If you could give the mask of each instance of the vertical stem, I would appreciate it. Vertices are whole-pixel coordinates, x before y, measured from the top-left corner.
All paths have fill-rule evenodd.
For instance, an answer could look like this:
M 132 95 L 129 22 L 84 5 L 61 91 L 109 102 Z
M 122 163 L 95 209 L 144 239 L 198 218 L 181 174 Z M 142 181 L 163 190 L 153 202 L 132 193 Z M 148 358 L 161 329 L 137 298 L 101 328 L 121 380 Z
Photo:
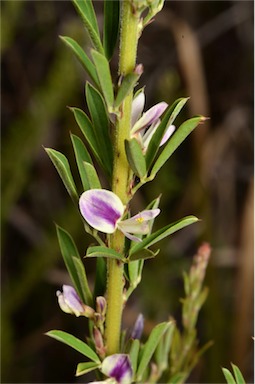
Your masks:
M 123 308 L 123 283 L 124 279 L 123 274 L 124 265 L 114 260 L 108 259 L 107 266 L 108 277 L 107 278 L 107 300 L 106 329 L 105 336 L 108 355 L 116 353 L 119 351 L 122 312 Z M 126 158 L 124 142 L 130 137 L 131 122 L 132 92 L 124 101 L 122 105 L 122 112 L 116 123 L 116 129 L 114 141 L 114 161 L 112 185 L 112 191 L 122 199 L 123 204 L 127 204 L 128 198 L 129 165 Z M 119 72 L 122 76 L 134 70 L 136 59 L 136 55 L 138 39 L 138 29 L 139 17 L 132 12 L 131 0 L 122 0 L 122 18 L 121 25 L 120 48 Z M 123 254 L 125 238 L 123 234 L 118 230 L 111 236 L 110 243 L 110 247 Z

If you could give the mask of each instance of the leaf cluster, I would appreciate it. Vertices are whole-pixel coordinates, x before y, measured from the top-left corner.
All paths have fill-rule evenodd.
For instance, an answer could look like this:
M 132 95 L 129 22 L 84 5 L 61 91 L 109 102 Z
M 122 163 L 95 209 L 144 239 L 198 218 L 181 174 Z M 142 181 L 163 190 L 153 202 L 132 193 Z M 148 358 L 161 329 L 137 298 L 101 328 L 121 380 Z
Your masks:
M 187 325 L 183 316 L 183 324 L 184 332 L 180 332 L 174 319 L 158 324 L 152 329 L 146 341 L 130 338 L 129 333 L 123 331 L 120 352 L 128 354 L 131 362 L 133 374 L 133 381 L 139 383 L 149 382 L 152 383 L 160 382 L 171 383 L 184 383 L 201 355 L 208 349 L 211 343 L 208 343 L 198 350 L 198 342 L 196 334 L 196 322 L 192 322 L 192 325 Z M 102 363 L 95 351 L 89 338 L 87 343 L 65 332 L 55 330 L 47 333 L 47 335 L 56 339 L 78 351 L 90 361 L 78 363 L 76 371 L 76 376 L 81 376 L 93 370 L 100 369 Z M 197 265 L 195 258 L 189 273 L 184 277 L 184 288 L 186 295 L 183 303 L 188 300 L 195 310 L 197 316 L 205 297 L 206 290 L 203 286 L 203 278 L 195 283 L 199 285 L 196 298 L 191 298 L 190 294 L 187 290 L 188 285 L 194 281 L 194 266 L 197 272 L 201 272 L 201 268 L 206 268 L 206 264 L 202 266 L 203 260 Z M 236 366 L 232 365 L 235 377 L 225 368 L 222 369 L 228 384 L 246 384 L 240 371 Z M 129 265 L 135 265 L 136 269 L 129 270 L 130 275 L 137 276 L 138 264 L 131 263 Z M 204 299 L 201 301 L 201 293 Z

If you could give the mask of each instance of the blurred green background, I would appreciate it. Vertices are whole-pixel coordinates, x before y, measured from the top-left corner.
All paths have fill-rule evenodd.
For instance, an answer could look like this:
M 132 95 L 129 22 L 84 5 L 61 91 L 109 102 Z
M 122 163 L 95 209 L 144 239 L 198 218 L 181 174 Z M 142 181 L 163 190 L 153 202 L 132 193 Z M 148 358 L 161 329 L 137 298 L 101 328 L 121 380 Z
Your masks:
M 161 205 L 162 213 L 157 221 L 158 228 L 191 213 L 201 218 L 200 222 L 177 233 L 161 243 L 161 253 L 156 259 L 146 263 L 143 280 L 125 311 L 125 325 L 130 326 L 141 310 L 147 318 L 147 325 L 167 319 L 170 314 L 179 320 L 181 307 L 179 298 L 183 296 L 182 271 L 188 269 L 193 255 L 201 242 L 208 241 L 213 250 L 205 284 L 210 288 L 209 297 L 199 317 L 198 331 L 201 344 L 214 339 L 214 344 L 204 356 L 188 382 L 213 383 L 224 382 L 221 366 L 230 367 L 230 361 L 238 365 L 249 383 L 253 382 L 253 128 L 253 1 L 168 1 L 154 23 L 147 27 L 139 43 L 138 63 L 143 63 L 145 70 L 139 85 L 146 85 L 146 109 L 162 99 L 171 104 L 178 97 L 191 96 L 188 105 L 177 123 L 195 114 L 209 116 L 210 120 L 195 131 L 170 159 L 156 179 L 140 191 L 136 199 L 136 210 L 142 209 L 162 192 Z M 58 247 L 54 222 L 67 229 L 73 236 L 82 255 L 92 239 L 84 235 L 80 219 L 43 147 L 52 147 L 65 153 L 70 160 L 75 179 L 79 182 L 69 135 L 70 131 L 81 135 L 67 106 L 85 107 L 84 90 L 86 75 L 80 65 L 59 39 L 57 35 L 68 35 L 78 40 L 85 48 L 89 43 L 81 22 L 70 1 L 1 1 L 2 105 L 2 317 L 1 321 L 2 337 L 2 383 L 55 383 L 87 382 L 83 378 L 74 379 L 75 364 L 81 360 L 79 354 L 43 335 L 49 329 L 62 329 L 81 337 L 86 335 L 86 321 L 62 313 L 58 307 L 55 292 L 64 283 L 69 282 Z M 101 1 L 94 1 L 99 22 L 102 26 L 103 9 Z M 90 281 L 93 281 L 95 266 L 93 262 L 86 262 Z M 113 74 L 117 71 L 117 51 L 112 64 Z

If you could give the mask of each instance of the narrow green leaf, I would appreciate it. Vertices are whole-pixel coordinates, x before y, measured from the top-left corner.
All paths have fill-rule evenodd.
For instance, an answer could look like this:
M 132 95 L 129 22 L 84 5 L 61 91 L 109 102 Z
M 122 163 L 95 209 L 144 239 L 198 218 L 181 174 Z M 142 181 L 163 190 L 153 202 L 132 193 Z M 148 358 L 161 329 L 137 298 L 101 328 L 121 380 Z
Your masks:
M 139 265 L 139 260 L 138 260 L 128 263 L 128 279 L 131 285 L 135 285 L 137 281 L 138 277 Z
M 128 161 L 131 168 L 135 174 L 136 175 L 141 179 L 145 178 L 146 172 L 146 162 L 141 147 L 138 142 L 134 137 L 133 139 L 129 140 L 125 140 L 125 148 Z
M 84 24 L 95 47 L 99 52 L 103 53 L 104 51 L 100 38 L 99 30 L 97 21 L 92 2 L 91 0 L 72 0 L 74 5 Z
M 96 273 L 94 290 L 93 295 L 95 299 L 98 296 L 103 296 L 105 293 L 106 289 L 107 273 L 106 264 L 106 260 L 103 258 L 96 258 Z
M 58 172 L 67 190 L 74 202 L 77 202 L 78 198 L 78 196 L 74 181 L 72 176 L 71 171 L 68 160 L 67 159 L 63 154 L 53 149 L 47 148 L 45 148 L 46 151 Z
M 144 346 L 138 368 L 137 373 L 137 381 L 140 381 L 146 368 L 149 364 L 157 346 L 163 336 L 167 330 L 170 326 L 172 322 L 165 322 L 158 324 L 152 331 L 147 341 Z
M 188 274 L 184 271 L 183 273 L 184 289 L 185 295 L 188 296 L 191 294 L 190 279 Z
M 105 56 L 94 50 L 92 50 L 91 53 L 96 69 L 100 84 L 101 89 L 105 99 L 109 112 L 112 112 L 113 108 L 114 97 L 112 80 L 111 75 L 110 69 L 108 61 Z
M 173 123 L 176 117 L 179 113 L 185 104 L 187 102 L 188 98 L 180 98 L 175 101 L 166 111 L 162 120 L 160 124 L 157 128 L 150 141 L 146 152 L 146 158 L 147 168 L 148 170 L 151 166 L 155 158 L 165 131 L 167 127 Z
M 110 60 L 112 56 L 117 42 L 119 30 L 119 14 L 120 4 L 119 0 L 105 0 L 104 3 L 104 24 L 103 43 L 105 54 L 108 60 Z
M 94 131 L 93 126 L 90 120 L 83 110 L 74 107 L 69 109 L 73 112 L 76 121 L 82 132 L 95 156 L 96 156 L 98 151 L 96 139 Z
M 88 163 L 93 164 L 90 155 L 81 139 L 78 136 L 71 134 L 71 138 L 75 154 L 76 160 L 76 161 L 81 179 L 83 188 L 84 191 L 88 190 L 90 187 L 84 167 L 84 162 Z
M 104 170 L 108 173 L 104 159 L 103 159 L 101 151 L 99 149 L 100 147 L 98 146 L 93 126 L 90 120 L 86 114 L 81 109 L 77 108 L 70 108 L 71 110 L 74 114 L 75 119 L 83 134 L 87 142 L 97 161 Z
M 192 361 L 189 365 L 189 372 L 191 372 L 196 365 L 197 365 L 201 358 L 201 357 L 214 343 L 213 341 L 209 341 L 198 350 L 193 357 Z
M 99 32 L 97 20 L 93 5 L 92 1 L 90 0 L 73 0 L 74 5 L 75 7 L 79 6 L 79 11 L 76 7 L 77 11 L 81 14 L 82 13 L 90 22 L 93 28 L 99 36 L 100 35 Z
M 89 287 L 88 282 L 83 263 L 81 259 L 76 257 L 72 257 L 73 261 L 79 280 L 82 292 L 83 292 L 83 296 L 85 299 L 85 301 L 84 302 L 89 305 L 93 305 L 92 294 Z
M 168 126 L 169 125 L 173 124 L 174 121 L 179 114 L 182 109 L 189 99 L 189 97 L 187 98 L 181 98 L 177 99 L 175 103 L 174 103 L 171 105 L 175 107 L 174 108 L 171 114 L 170 118 L 168 122 Z
M 140 345 L 140 341 L 137 339 L 133 339 L 135 340 L 131 340 L 131 345 L 129 353 L 129 355 L 132 367 L 134 376 L 137 369 L 138 360 Z
M 152 251 L 148 249 L 144 249 L 142 250 L 141 250 L 132 255 L 128 258 L 129 262 L 133 262 L 134 261 L 144 259 L 142 260 L 154 258 L 159 252 L 159 250 L 158 250 L 155 252 Z
M 183 372 L 179 372 L 177 373 L 173 376 L 172 376 L 168 382 L 170 384 L 184 384 L 185 380 L 186 380 L 187 374 Z
M 48 332 L 45 334 L 71 347 L 79 352 L 91 360 L 98 364 L 101 364 L 100 360 L 94 351 L 85 343 L 81 340 L 75 337 L 74 336 L 63 331 L 57 330 L 53 330 Z
M 141 282 L 142 272 L 144 264 L 144 260 L 142 259 L 134 261 L 128 263 L 128 273 L 129 287 L 126 293 L 126 297 L 128 300 L 128 298 L 136 288 L 139 284 Z
M 84 171 L 86 176 L 87 182 L 89 186 L 88 190 L 89 189 L 101 189 L 101 184 L 96 171 L 93 165 L 87 162 L 83 162 Z
M 91 164 L 93 164 L 93 162 L 89 153 L 86 147 L 81 139 L 77 136 L 73 134 L 71 134 L 71 138 L 73 145 L 76 157 L 77 158 L 80 160 L 79 162 L 81 166 L 83 161 L 87 162 Z M 77 160 L 77 164 L 78 166 L 78 162 Z
M 121 84 L 118 90 L 114 105 L 114 109 L 116 110 L 122 103 L 124 99 L 128 96 L 135 86 L 137 82 L 141 75 L 133 72 L 128 74 L 123 78 L 123 79 Z
M 198 221 L 199 219 L 194 216 L 187 216 L 180 220 L 170 224 L 158 230 L 142 240 L 142 242 L 136 244 L 131 248 L 130 253 L 130 257 L 139 251 L 152 245 L 177 231 L 185 227 Z
M 231 372 L 227 369 L 226 368 L 222 368 L 223 373 L 228 384 L 239 384 L 239 383 L 235 381 L 234 377 Z
M 84 293 L 82 286 L 84 280 L 80 281 L 80 278 L 77 272 L 77 268 L 74 262 L 74 258 L 81 260 L 79 253 L 75 244 L 71 236 L 67 231 L 60 227 L 56 225 L 57 234 L 60 247 L 61 251 L 65 264 L 70 276 L 74 286 L 81 299 L 85 304 L 87 298 Z M 83 266 L 85 276 L 86 276 L 85 267 Z
M 125 257 L 124 257 L 113 249 L 101 246 L 93 246 L 88 248 L 86 253 L 86 257 L 100 257 L 111 258 L 122 261 L 122 262 L 126 262 L 126 261 Z
M 155 175 L 174 152 L 186 138 L 200 123 L 206 120 L 206 118 L 202 116 L 197 116 L 199 117 L 194 117 L 186 121 L 181 125 L 170 139 L 159 156 L 154 165 L 151 172 L 151 175 Z
M 77 377 L 88 373 L 96 369 L 100 366 L 100 364 L 93 362 L 82 362 L 77 365 L 77 367 L 75 376 L 77 376 Z
M 99 86 L 99 82 L 94 64 L 91 61 L 80 45 L 74 40 L 72 38 L 65 36 L 60 36 L 61 40 L 70 48 L 86 71 L 95 85 Z
M 100 151 L 100 157 L 108 172 L 109 177 L 112 173 L 113 161 L 113 152 L 112 145 L 109 133 L 109 122 L 105 107 L 105 105 L 101 95 L 91 84 L 87 83 L 86 86 L 86 98 L 87 102 L 94 128 L 94 135 L 97 143 L 97 147 Z
M 196 302 L 197 310 L 199 311 L 201 307 L 202 307 L 206 300 L 209 292 L 208 287 L 204 287 L 203 290 L 202 290 L 197 298 Z
M 235 364 L 231 363 L 232 368 L 235 376 L 236 383 L 241 384 L 245 384 L 245 381 L 243 376 L 240 370 Z
M 168 368 L 169 362 L 169 354 L 172 342 L 174 327 L 175 329 L 175 323 L 173 322 L 172 321 L 170 326 L 164 335 L 161 339 L 156 349 L 155 356 L 156 362 L 161 372 Z

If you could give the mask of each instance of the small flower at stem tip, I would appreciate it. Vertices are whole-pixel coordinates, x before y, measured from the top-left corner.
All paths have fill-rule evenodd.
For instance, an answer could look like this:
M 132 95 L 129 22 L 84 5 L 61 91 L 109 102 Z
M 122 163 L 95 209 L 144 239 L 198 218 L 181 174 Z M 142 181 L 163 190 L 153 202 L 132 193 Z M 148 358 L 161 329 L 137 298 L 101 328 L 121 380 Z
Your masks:
M 104 317 L 106 313 L 107 304 L 106 299 L 102 296 L 98 296 L 96 299 L 96 312 Z

